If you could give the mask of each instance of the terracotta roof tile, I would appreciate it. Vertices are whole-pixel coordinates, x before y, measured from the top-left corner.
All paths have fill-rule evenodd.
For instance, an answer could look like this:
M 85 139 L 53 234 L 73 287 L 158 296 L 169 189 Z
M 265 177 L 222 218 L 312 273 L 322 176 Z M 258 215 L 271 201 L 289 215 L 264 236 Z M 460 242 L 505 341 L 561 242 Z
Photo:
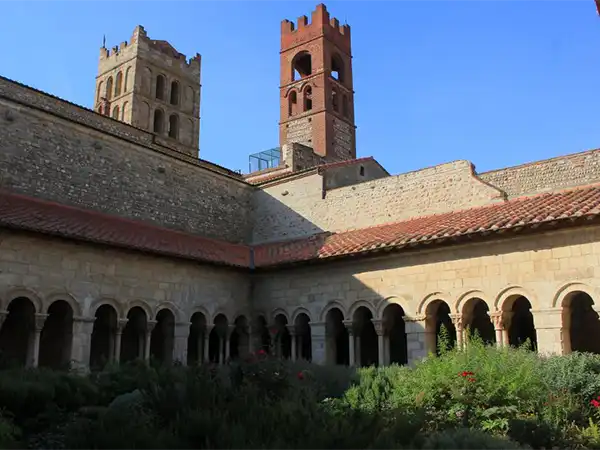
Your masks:
M 522 228 L 533 228 L 545 223 L 582 218 L 592 219 L 600 216 L 600 184 L 582 188 L 513 199 L 503 203 L 448 213 L 421 217 L 405 221 L 339 233 L 324 233 L 305 239 L 259 245 L 254 248 L 254 260 L 256 267 L 264 267 L 303 261 L 324 259 L 349 255 L 355 255 L 380 250 L 388 250 L 489 233 Z
M 249 267 L 250 261 L 249 247 L 206 238 L 118 217 L 58 204 L 11 193 L 0 192 L 0 226 L 21 229 L 86 241 L 170 256 L 241 267 Z

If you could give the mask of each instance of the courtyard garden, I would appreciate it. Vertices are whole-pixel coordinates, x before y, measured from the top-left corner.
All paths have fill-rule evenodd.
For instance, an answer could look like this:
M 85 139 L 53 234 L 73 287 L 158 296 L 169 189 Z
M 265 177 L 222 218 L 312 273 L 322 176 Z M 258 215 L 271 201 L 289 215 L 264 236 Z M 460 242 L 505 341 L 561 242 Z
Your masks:
M 57 371 L 10 369 L 0 370 L 0 448 L 84 448 L 101 449 L 124 448 L 248 448 L 319 449 L 412 448 L 423 449 L 600 448 L 600 356 L 585 353 L 543 358 L 526 349 L 497 349 L 472 340 L 465 351 L 444 351 L 412 368 L 395 366 L 354 370 L 344 367 L 329 367 L 273 359 L 261 351 L 242 361 L 223 366 L 163 367 L 134 362 L 84 376 Z

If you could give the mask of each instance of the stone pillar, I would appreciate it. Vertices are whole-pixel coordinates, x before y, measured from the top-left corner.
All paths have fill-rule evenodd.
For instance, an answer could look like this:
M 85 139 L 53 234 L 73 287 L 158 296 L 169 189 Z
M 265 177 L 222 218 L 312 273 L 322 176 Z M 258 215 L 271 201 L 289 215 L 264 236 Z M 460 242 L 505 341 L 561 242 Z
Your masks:
M 296 327 L 293 325 L 288 325 L 287 328 L 291 338 L 291 359 L 292 361 L 296 361 L 297 357 L 297 338 Z
M 502 313 L 502 321 L 504 329 L 503 336 L 503 346 L 508 347 L 510 346 L 510 330 L 514 313 L 511 311 L 506 311 Z
M 279 357 L 280 355 L 279 350 L 278 331 L 276 327 L 274 326 L 269 326 L 268 329 L 270 338 L 271 346 L 270 345 L 272 356 L 275 357 Z
M 95 317 L 89 317 L 75 316 L 73 319 L 73 328 L 71 349 L 70 356 L 71 363 L 74 370 L 85 373 L 89 370 L 89 366 L 91 347 L 91 341 Z
M 227 363 L 230 359 L 231 354 L 230 353 L 231 347 L 230 340 L 231 334 L 235 331 L 236 327 L 235 325 L 229 325 L 226 331 L 225 340 L 225 363 Z M 239 339 L 238 342 L 239 344 Z
M 506 332 L 503 321 L 502 311 L 490 312 L 488 310 L 488 315 L 494 326 L 495 334 L 496 346 L 501 348 L 504 344 L 504 336 Z
M 312 323 L 310 328 L 311 332 L 312 356 L 312 362 L 316 364 L 325 364 L 329 362 L 328 357 L 326 350 L 326 322 L 315 322 L 317 323 Z
M 378 366 L 382 368 L 385 364 L 385 359 L 384 336 L 384 328 L 382 320 L 371 319 L 372 324 L 373 323 L 375 331 L 377 335 L 378 341 Z
M 409 365 L 413 365 L 416 361 L 424 359 L 427 355 L 426 344 L 426 315 L 413 316 L 415 317 L 407 316 L 403 317 L 405 323 L 407 346 L 407 359 Z
M 148 320 L 146 324 L 145 336 L 144 341 L 144 360 L 148 362 L 150 358 L 151 342 L 151 335 L 153 330 L 157 323 L 157 321 L 152 320 Z
M 5 321 L 8 316 L 9 312 L 6 310 L 0 310 L 0 332 L 2 329 L 2 327 Z
M 456 331 L 456 345 L 457 349 L 464 349 L 463 335 L 464 337 L 463 319 L 462 314 L 458 313 L 458 314 L 450 314 L 451 319 Z
M 34 328 L 30 337 L 28 349 L 28 367 L 38 367 L 39 358 L 40 342 L 41 333 L 45 322 L 49 314 L 35 314 L 34 323 Z
M 203 350 L 203 355 L 202 355 L 204 363 L 209 363 L 210 361 L 209 356 L 209 338 L 212 331 L 214 327 L 214 325 L 206 325 L 204 333 Z
M 552 309 L 532 310 L 537 335 L 538 353 L 546 355 L 555 355 L 566 354 L 571 352 L 570 338 L 568 324 L 563 322 L 563 312 L 562 308 L 550 308 Z
M 121 362 L 120 361 L 121 353 L 122 338 L 122 334 L 128 322 L 128 319 L 117 319 L 117 326 L 115 331 L 114 354 L 113 361 L 117 363 Z
M 187 365 L 188 339 L 190 331 L 191 323 L 189 322 L 176 322 L 174 329 L 174 340 L 172 360 L 181 364 L 182 365 Z
M 248 341 L 248 353 L 250 354 L 254 353 L 255 349 L 254 336 L 253 329 L 251 324 L 250 323 L 247 327 Z
M 349 321 L 344 321 L 344 325 L 347 329 L 349 342 L 349 366 L 356 366 L 356 355 L 354 330 L 354 324 L 352 320 L 347 320 Z M 337 347 L 336 350 L 337 352 Z

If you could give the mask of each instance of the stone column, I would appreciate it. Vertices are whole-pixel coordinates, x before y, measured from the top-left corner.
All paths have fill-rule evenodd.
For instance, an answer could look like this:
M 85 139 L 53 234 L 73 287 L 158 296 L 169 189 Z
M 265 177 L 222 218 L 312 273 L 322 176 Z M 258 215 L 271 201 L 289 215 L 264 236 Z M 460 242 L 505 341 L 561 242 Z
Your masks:
M 373 323 L 375 331 L 377 335 L 378 341 L 378 366 L 382 368 L 385 364 L 385 359 L 384 336 L 384 328 L 382 320 L 371 319 L 372 324 Z
M 274 326 L 269 326 L 268 328 L 270 339 L 270 343 L 271 343 L 270 347 L 271 351 L 273 357 L 279 357 L 280 355 L 279 351 L 278 332 L 277 328 Z
M 248 345 L 248 354 L 250 354 L 254 353 L 255 346 L 254 339 L 253 329 L 251 324 L 247 325 Z
M 2 329 L 2 327 L 5 321 L 8 316 L 9 312 L 6 310 L 0 310 L 0 332 Z
M 214 325 L 206 325 L 204 333 L 204 338 L 203 345 L 204 343 L 203 355 L 203 359 L 205 363 L 209 363 L 210 361 L 209 356 L 209 338 L 212 331 L 214 327 Z
M 495 334 L 496 346 L 501 348 L 504 344 L 504 337 L 505 331 L 502 314 L 502 311 L 490 312 L 488 310 L 488 314 L 494 326 Z
M 152 320 L 148 320 L 146 324 L 145 336 L 144 341 L 144 352 L 143 356 L 144 360 L 148 362 L 150 358 L 151 342 L 151 335 L 153 330 L 157 323 L 157 321 Z
M 546 355 L 555 355 L 566 354 L 571 352 L 569 323 L 563 323 L 563 312 L 562 308 L 553 308 L 549 309 L 532 310 L 537 335 L 538 353 Z
M 34 329 L 31 335 L 28 348 L 28 367 L 38 367 L 39 358 L 40 342 L 41 333 L 45 322 L 49 314 L 35 314 L 34 323 Z
M 117 326 L 115 331 L 114 354 L 113 361 L 117 363 L 121 362 L 120 361 L 121 353 L 122 338 L 122 334 L 128 322 L 128 319 L 117 319 Z
M 290 335 L 291 339 L 291 359 L 292 361 L 296 361 L 297 357 L 297 338 L 296 327 L 293 325 L 287 325 L 287 329 Z
M 464 349 L 463 335 L 464 337 L 463 319 L 462 314 L 458 313 L 459 314 L 451 314 L 450 316 L 456 332 L 456 345 L 457 349 Z
M 502 320 L 504 329 L 503 336 L 503 346 L 507 347 L 510 346 L 510 330 L 514 313 L 511 311 L 506 311 L 502 313 Z
M 225 340 L 225 363 L 227 363 L 230 359 L 231 354 L 230 356 L 231 347 L 230 340 L 231 334 L 235 331 L 236 327 L 235 325 L 229 325 L 226 331 Z M 239 344 L 239 339 L 238 342 Z
M 349 321 L 344 321 L 344 325 L 347 329 L 349 342 L 349 366 L 355 366 L 356 362 L 356 355 L 354 330 L 354 324 L 352 320 L 347 320 Z M 336 346 L 336 351 L 338 350 Z
M 181 364 L 182 365 L 187 365 L 188 339 L 189 336 L 191 323 L 189 322 L 176 322 L 174 329 L 174 340 L 172 360 Z
M 312 358 L 312 362 L 316 364 L 325 364 L 329 362 L 328 357 L 326 350 L 326 322 L 315 322 L 317 323 L 312 323 L 310 328 L 311 332 Z
M 427 355 L 426 344 L 426 315 L 413 316 L 415 317 L 407 316 L 403 317 L 405 323 L 407 346 L 407 359 L 409 365 L 413 365 L 416 361 L 424 359 Z
M 91 341 L 95 317 L 89 317 L 77 316 L 73 318 L 73 330 L 70 357 L 73 370 L 86 373 L 89 369 L 89 365 L 91 348 Z

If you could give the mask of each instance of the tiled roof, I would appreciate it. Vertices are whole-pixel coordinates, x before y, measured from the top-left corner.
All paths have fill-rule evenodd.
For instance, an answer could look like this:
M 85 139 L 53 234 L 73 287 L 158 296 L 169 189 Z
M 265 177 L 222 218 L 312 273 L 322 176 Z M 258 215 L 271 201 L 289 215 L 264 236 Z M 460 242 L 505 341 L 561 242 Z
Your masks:
M 600 219 L 600 184 L 515 199 L 502 203 L 442 214 L 426 216 L 400 222 L 338 233 L 322 233 L 308 238 L 249 246 L 210 239 L 131 220 L 10 193 L 0 192 L 0 227 L 25 230 L 161 255 L 247 268 L 253 267 L 264 268 L 316 260 L 320 260 L 421 246 L 457 242 L 471 238 L 510 231 L 514 232 L 589 223 L 593 219 Z
M 250 253 L 248 246 L 233 244 L 197 236 L 118 217 L 81 209 L 10 193 L 0 192 L 0 227 L 20 229 L 85 241 L 169 256 L 241 267 L 249 267 Z
M 317 260 L 389 250 L 394 250 L 421 245 L 440 243 L 511 230 L 515 232 L 550 225 L 559 226 L 569 222 L 582 221 L 598 218 L 600 214 L 600 184 L 586 187 L 513 199 L 507 202 L 448 213 L 421 217 L 405 221 L 338 233 L 324 233 L 305 239 L 259 245 L 254 248 L 254 261 L 257 268 L 311 260 Z

